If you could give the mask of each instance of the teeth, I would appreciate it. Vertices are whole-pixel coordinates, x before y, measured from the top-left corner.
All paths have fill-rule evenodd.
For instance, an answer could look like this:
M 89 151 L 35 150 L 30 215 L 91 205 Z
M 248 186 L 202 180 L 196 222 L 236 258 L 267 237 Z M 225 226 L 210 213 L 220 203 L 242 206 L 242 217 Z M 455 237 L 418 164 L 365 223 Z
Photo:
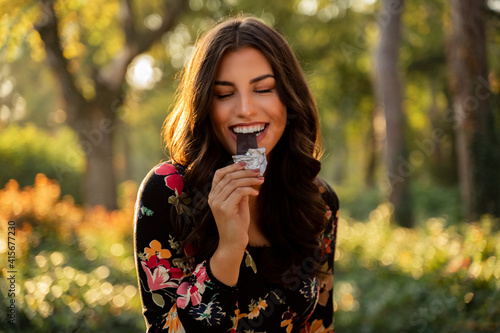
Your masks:
M 265 125 L 255 125 L 253 126 L 243 126 L 233 127 L 234 134 L 235 133 L 254 133 L 259 132 L 265 129 Z

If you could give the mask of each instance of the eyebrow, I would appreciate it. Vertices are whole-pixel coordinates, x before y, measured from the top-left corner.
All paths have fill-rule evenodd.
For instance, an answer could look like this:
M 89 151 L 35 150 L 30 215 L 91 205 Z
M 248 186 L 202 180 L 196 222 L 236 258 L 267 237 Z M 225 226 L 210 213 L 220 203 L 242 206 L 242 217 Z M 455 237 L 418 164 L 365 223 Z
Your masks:
M 251 79 L 249 83 L 252 84 L 260 81 L 265 79 L 269 77 L 274 78 L 275 78 L 274 75 L 270 74 L 265 74 L 252 79 Z M 235 84 L 231 82 L 227 81 L 215 81 L 215 85 L 231 86 L 235 86 Z

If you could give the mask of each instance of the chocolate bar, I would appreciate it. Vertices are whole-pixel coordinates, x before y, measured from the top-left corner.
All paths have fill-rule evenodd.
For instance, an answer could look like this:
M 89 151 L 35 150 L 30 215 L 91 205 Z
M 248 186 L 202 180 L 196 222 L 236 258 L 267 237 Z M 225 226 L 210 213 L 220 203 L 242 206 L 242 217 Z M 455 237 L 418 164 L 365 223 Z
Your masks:
M 237 155 L 232 156 L 234 162 L 237 163 L 241 161 L 246 163 L 245 169 L 260 169 L 260 175 L 262 176 L 266 170 L 267 162 L 265 152 L 265 148 L 258 148 L 256 137 L 255 133 L 237 133 Z
M 257 141 L 255 133 L 238 133 L 237 136 L 237 155 L 244 155 L 250 148 L 254 149 L 258 148 Z

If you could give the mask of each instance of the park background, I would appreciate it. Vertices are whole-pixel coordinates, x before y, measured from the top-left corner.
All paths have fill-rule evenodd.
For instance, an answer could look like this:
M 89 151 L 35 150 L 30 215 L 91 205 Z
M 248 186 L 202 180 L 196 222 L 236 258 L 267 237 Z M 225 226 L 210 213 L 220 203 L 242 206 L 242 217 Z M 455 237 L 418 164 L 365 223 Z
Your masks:
M 341 204 L 335 271 L 336 332 L 500 332 L 500 231 L 499 113 L 500 107 L 500 0 L 448 0 L 408 1 L 398 0 L 292 0 L 288 1 L 198 0 L 86 0 L 26 0 L 14 1 L 0 0 L 0 247 L 2 275 L 0 282 L 0 332 L 144 332 L 133 257 L 133 206 L 139 183 L 152 166 L 165 158 L 160 131 L 179 82 L 177 74 L 191 54 L 196 37 L 221 18 L 242 12 L 254 15 L 281 31 L 297 54 L 319 106 L 325 155 L 321 174 L 337 191 Z M 14 262 L 16 271 L 16 325 L 8 324 L 9 289 L 8 266 Z M 8 221 L 16 221 L 15 261 L 9 261 Z

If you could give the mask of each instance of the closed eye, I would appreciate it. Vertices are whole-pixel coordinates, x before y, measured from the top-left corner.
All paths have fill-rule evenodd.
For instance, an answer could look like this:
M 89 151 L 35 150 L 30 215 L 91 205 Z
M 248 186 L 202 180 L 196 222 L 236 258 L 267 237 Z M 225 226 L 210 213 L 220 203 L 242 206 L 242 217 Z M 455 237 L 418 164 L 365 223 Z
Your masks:
M 215 95 L 216 99 L 222 100 L 227 98 L 233 95 L 233 93 L 229 93 L 231 94 L 225 94 Z
M 273 92 L 273 89 L 269 89 L 265 90 L 260 90 L 254 91 L 259 94 L 264 94 Z

